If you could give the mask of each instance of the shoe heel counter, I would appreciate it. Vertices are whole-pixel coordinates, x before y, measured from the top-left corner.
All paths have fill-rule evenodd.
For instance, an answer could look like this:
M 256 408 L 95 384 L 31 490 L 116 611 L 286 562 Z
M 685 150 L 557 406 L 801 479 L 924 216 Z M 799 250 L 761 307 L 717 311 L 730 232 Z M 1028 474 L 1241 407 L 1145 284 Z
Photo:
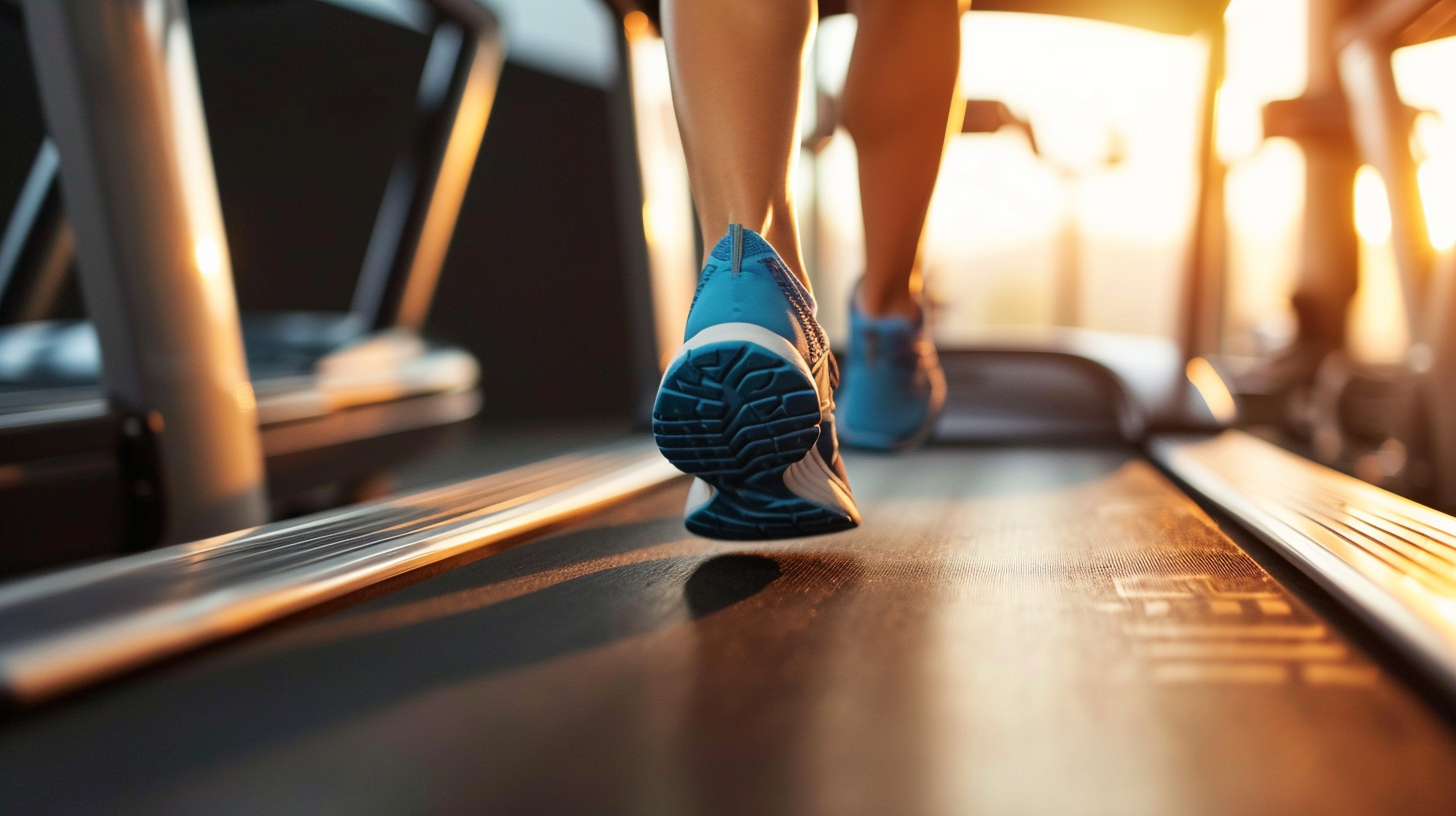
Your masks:
M 701 276 L 687 322 L 684 340 L 689 340 L 708 327 L 722 323 L 750 323 L 767 328 L 795 345 L 803 358 L 813 364 L 828 352 L 827 338 L 817 322 L 813 296 L 793 274 L 772 247 L 757 233 L 735 223 L 713 249 Z
M 763 326 L 799 346 L 802 333 L 794 326 L 796 310 L 764 264 L 754 261 L 744 262 L 738 273 L 734 274 L 729 263 L 714 259 L 705 267 L 693 305 L 689 312 L 684 339 L 686 341 L 708 327 L 723 323 L 750 323 Z

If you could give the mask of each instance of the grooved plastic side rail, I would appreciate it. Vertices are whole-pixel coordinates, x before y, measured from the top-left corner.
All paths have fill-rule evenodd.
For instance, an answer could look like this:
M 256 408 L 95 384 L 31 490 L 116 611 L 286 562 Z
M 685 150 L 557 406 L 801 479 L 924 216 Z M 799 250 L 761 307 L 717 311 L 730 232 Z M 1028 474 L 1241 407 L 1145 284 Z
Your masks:
M 1152 442 L 1154 457 L 1185 482 L 1230 513 L 1416 658 L 1440 675 L 1447 686 L 1456 689 L 1456 518 L 1317 464 L 1243 432 L 1230 431 L 1210 440 L 1162 439 Z
M 14 705 L 35 703 L 156 660 L 240 632 L 425 565 L 553 523 L 681 476 L 649 442 L 635 442 L 569 455 L 466 482 L 49 574 L 0 586 L 0 690 Z

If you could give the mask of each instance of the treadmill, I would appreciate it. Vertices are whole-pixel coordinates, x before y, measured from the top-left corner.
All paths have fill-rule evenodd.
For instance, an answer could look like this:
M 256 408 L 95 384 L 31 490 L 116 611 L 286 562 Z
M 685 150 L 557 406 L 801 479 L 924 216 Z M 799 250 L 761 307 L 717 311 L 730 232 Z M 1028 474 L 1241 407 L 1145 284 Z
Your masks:
M 238 287 L 267 309 L 242 313 L 239 323 L 265 477 L 264 508 L 251 510 L 204 535 L 347 502 L 387 469 L 457 438 L 481 404 L 476 358 L 458 346 L 421 334 L 488 116 L 503 53 L 493 16 L 474 4 L 289 2 L 245 3 L 192 2 L 190 21 L 205 68 L 196 78 L 203 101 L 209 101 L 219 165 L 228 172 L 221 202 L 243 244 Z M 119 297 L 87 294 L 108 289 L 77 268 L 78 242 L 109 243 L 102 251 L 124 256 L 125 239 L 79 233 L 62 195 L 62 152 L 45 131 L 20 9 L 0 3 L 7 60 L 6 83 L 18 141 L 30 140 L 34 158 L 18 188 L 0 249 L 0 473 L 0 503 L 8 532 L 0 546 L 0 574 L 10 574 L 183 540 L 188 506 L 186 479 L 163 479 L 165 410 L 149 408 L 124 383 L 128 352 L 146 342 L 112 330 L 99 339 L 95 312 L 114 324 Z M 375 138 L 389 153 L 366 155 L 340 148 L 355 164 L 334 161 L 335 194 L 348 200 L 330 207 L 373 221 L 372 230 L 353 230 L 339 214 L 300 211 L 289 193 L 307 199 L 308 183 L 257 170 L 260 165 L 307 175 L 286 149 L 308 97 L 282 91 L 259 95 L 260 67 L 269 60 L 332 77 L 320 37 L 359 36 L 406 67 L 385 75 L 389 91 L 345 103 L 381 107 L 397 145 Z M 356 233 L 363 262 L 341 303 L 315 293 L 339 285 L 305 263 L 255 246 L 278 240 L 280 215 L 294 222 L 293 253 L 303 244 L 341 255 Z M 98 169 L 94 183 L 121 192 L 114 233 L 144 235 L 148 224 L 134 212 L 152 206 L 148 191 L 134 188 L 124 164 Z M 288 294 L 325 307 L 290 309 Z M 146 276 L 126 268 L 118 278 L 127 285 Z M 80 499 L 91 509 L 80 515 L 63 511 Z M 248 106 L 230 98 L 251 85 Z M 173 87 L 174 104 L 188 94 Z M 337 165 L 349 168 L 341 184 Z
M 846 534 L 764 542 L 724 542 L 691 537 L 680 524 L 687 483 L 641 436 L 329 512 L 0 584 L 0 678 L 10 713 L 0 727 L 0 800 L 20 813 L 311 813 L 1449 813 L 1456 809 L 1456 580 L 1456 518 L 1319 465 L 1242 430 L 1208 430 L 1213 416 L 1157 420 L 1148 392 L 1108 352 L 1065 348 L 963 349 L 951 357 L 952 403 L 935 445 L 903 455 L 846 455 L 865 524 Z M 1211 407 L 1228 387 L 1198 368 L 1189 386 Z M 1026 373 L 1021 391 L 988 387 L 1012 363 Z

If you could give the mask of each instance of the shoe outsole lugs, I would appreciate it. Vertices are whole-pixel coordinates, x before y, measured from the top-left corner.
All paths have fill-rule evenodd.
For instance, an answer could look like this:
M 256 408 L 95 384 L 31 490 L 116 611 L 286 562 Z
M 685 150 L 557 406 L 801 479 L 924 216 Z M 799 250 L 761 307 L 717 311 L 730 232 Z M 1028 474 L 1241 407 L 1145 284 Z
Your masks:
M 784 484 L 784 472 L 808 455 L 820 436 L 820 402 L 813 381 L 792 362 L 753 342 L 723 341 L 687 350 L 673 363 L 664 378 L 653 411 L 653 431 L 663 455 L 680 470 L 700 478 L 716 489 L 712 498 L 689 514 L 684 523 L 691 532 L 713 538 L 744 540 L 801 536 L 833 532 L 856 526 L 856 521 L 843 513 L 799 497 Z

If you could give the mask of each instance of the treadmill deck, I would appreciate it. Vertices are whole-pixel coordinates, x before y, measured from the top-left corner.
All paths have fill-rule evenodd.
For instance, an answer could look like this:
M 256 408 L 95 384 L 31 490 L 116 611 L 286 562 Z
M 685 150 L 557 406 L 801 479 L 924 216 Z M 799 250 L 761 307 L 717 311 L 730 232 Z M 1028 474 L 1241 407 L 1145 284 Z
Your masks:
M 850 534 L 764 543 L 712 542 L 685 534 L 679 516 L 685 480 L 553 533 L 351 606 L 294 620 L 0 724 L 0 802 L 23 813 L 583 813 L 1084 814 L 1456 812 L 1456 743 L 1443 719 L 1268 575 L 1152 466 L 1119 449 L 936 449 L 894 457 L 851 456 L 848 464 L 867 524 Z

